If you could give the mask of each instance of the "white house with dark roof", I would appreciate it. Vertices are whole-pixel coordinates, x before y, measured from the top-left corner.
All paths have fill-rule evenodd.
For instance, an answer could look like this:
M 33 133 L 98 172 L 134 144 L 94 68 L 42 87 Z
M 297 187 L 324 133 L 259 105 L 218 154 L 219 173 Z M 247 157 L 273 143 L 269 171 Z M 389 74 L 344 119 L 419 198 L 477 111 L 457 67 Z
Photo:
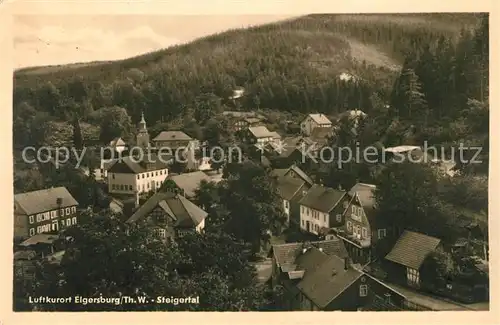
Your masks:
M 18 194 L 14 195 L 14 236 L 21 238 L 31 237 L 37 234 L 46 233 L 56 233 L 65 227 L 73 225 L 77 223 L 77 209 L 78 203 L 65 187 L 52 188 Z
M 150 197 L 126 222 L 129 224 L 140 222 L 146 222 L 148 226 L 153 227 L 155 232 L 164 240 L 172 241 L 177 237 L 182 236 L 188 232 L 196 232 L 201 233 L 205 226 L 205 220 L 208 214 L 202 209 L 180 194 L 169 192 L 159 192 Z
M 304 135 L 309 136 L 315 128 L 330 128 L 332 127 L 332 123 L 328 118 L 326 115 L 320 113 L 318 114 L 309 114 L 301 123 L 301 131 Z
M 346 192 L 327 187 L 320 185 L 314 184 L 299 202 L 300 208 L 300 229 L 307 232 L 317 235 L 319 235 L 322 229 L 328 229 L 334 226 L 341 224 L 342 220 L 342 213 L 344 210 L 344 202 L 346 202 Z
M 114 161 L 108 170 L 107 180 L 109 193 L 118 194 L 132 194 L 143 193 L 158 189 L 161 185 L 168 175 L 168 169 L 169 159 L 165 156 L 150 155 L 150 158 L 146 156 L 141 160 L 137 157 L 130 156 Z

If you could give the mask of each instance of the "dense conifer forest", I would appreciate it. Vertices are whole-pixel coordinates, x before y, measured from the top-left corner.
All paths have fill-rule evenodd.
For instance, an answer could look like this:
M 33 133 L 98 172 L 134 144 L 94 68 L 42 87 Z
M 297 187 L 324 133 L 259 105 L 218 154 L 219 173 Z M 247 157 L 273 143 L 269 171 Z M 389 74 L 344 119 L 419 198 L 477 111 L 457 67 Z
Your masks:
M 244 30 L 234 30 L 200 39 L 194 42 L 122 61 L 72 66 L 29 68 L 14 73 L 14 117 L 22 120 L 15 124 L 15 139 L 23 144 L 26 140 L 21 129 L 29 118 L 46 111 L 50 118 L 67 121 L 76 114 L 82 119 L 91 121 L 94 112 L 104 107 L 124 107 L 135 123 L 143 109 L 148 121 L 169 121 L 185 113 L 190 109 L 208 110 L 208 114 L 216 113 L 235 87 L 242 86 L 248 91 L 242 106 L 247 109 L 262 107 L 285 111 L 337 113 L 359 107 L 368 113 L 378 109 L 373 102 L 374 92 L 384 104 L 389 102 L 393 87 L 402 67 L 407 80 L 412 86 L 417 85 L 428 103 L 425 116 L 456 116 L 467 104 L 467 97 L 485 101 L 487 69 L 481 37 L 484 28 L 476 32 L 481 20 L 479 14 L 373 15 L 313 15 Z M 339 79 L 341 72 L 354 76 L 350 81 Z M 478 80 L 465 91 L 465 81 Z M 413 69 L 415 75 L 408 75 L 408 69 Z M 397 110 L 394 114 L 408 114 Z M 413 109 L 423 109 L 414 105 Z

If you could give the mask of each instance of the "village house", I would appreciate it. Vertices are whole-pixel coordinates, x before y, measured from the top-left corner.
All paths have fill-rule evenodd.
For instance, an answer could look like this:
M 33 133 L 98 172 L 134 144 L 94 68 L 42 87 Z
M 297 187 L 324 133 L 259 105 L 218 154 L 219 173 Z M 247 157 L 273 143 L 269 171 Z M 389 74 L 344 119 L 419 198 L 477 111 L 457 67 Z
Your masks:
M 290 167 L 277 169 L 273 169 L 271 172 L 271 176 L 280 178 L 281 177 L 286 177 L 297 178 L 305 182 L 310 188 L 313 184 L 314 186 L 314 181 L 302 170 L 297 166 L 295 165 L 291 165 Z
M 284 288 L 284 293 L 280 303 L 287 310 L 318 311 L 355 311 L 369 302 L 373 291 L 381 295 L 393 292 L 387 287 L 382 287 L 363 272 L 360 267 L 351 263 L 342 241 L 335 237 L 329 240 L 306 243 L 292 243 L 277 245 L 273 245 L 270 255 L 272 259 L 272 286 L 280 285 Z
M 153 140 L 154 144 L 157 149 L 165 148 L 169 148 L 170 150 L 174 151 L 178 149 L 184 149 L 188 150 L 192 148 L 194 149 L 195 145 L 197 141 L 185 133 L 181 131 L 161 131 Z M 172 155 L 175 152 L 171 152 Z
M 206 212 L 183 196 L 172 192 L 158 192 L 148 199 L 126 222 L 132 224 L 142 221 L 146 222 L 147 226 L 153 227 L 155 233 L 166 241 L 171 242 L 177 237 L 181 237 L 189 232 L 196 232 L 201 233 L 205 226 L 205 220 L 207 216 Z
M 376 186 L 371 184 L 357 183 L 348 193 L 349 200 L 342 217 L 343 221 L 341 226 L 334 230 L 340 238 L 344 240 L 348 251 L 353 259 L 356 263 L 366 264 L 371 260 L 373 247 L 378 241 L 386 237 L 390 231 L 389 226 L 381 218 L 377 218 L 375 207 L 376 204 L 374 194 Z
M 397 283 L 404 284 L 414 288 L 420 288 L 421 284 L 420 275 L 420 269 L 424 261 L 429 254 L 437 250 L 442 250 L 441 240 L 440 239 L 416 232 L 408 231 L 404 231 L 390 252 L 385 256 L 385 260 L 391 262 L 391 281 Z
M 284 176 L 277 178 L 278 194 L 282 200 L 283 204 L 284 211 L 287 217 L 287 224 L 289 225 L 293 224 L 298 226 L 300 223 L 300 209 L 299 202 L 306 194 L 310 188 L 310 185 L 302 179 L 295 177 L 289 177 Z
M 168 161 L 164 157 L 159 157 L 155 155 L 145 155 L 141 161 L 138 157 L 131 156 L 123 157 L 122 159 L 114 161 L 111 167 L 109 167 L 107 176 L 109 194 L 121 194 L 134 195 L 138 193 L 145 193 L 159 188 L 168 175 Z
M 339 226 L 342 222 L 342 214 L 345 208 L 344 203 L 346 200 L 346 192 L 326 187 L 322 185 L 314 184 L 299 202 L 300 208 L 300 229 L 318 236 L 323 229 L 328 229 L 332 227 Z
M 25 240 L 19 244 L 19 248 L 20 247 L 25 250 L 31 250 L 36 252 L 37 256 L 45 257 L 53 253 L 59 249 L 58 244 L 60 244 L 60 240 L 61 238 L 59 234 L 44 233 L 40 233 Z
M 243 131 L 243 137 L 244 141 L 250 144 L 262 145 L 279 140 L 279 136 L 276 132 L 271 132 L 264 126 L 259 126 L 255 127 L 250 127 Z
M 14 237 L 25 238 L 44 233 L 55 233 L 67 226 L 76 225 L 78 216 L 77 209 L 78 203 L 68 191 L 65 187 L 58 187 L 23 193 L 14 195 Z
M 167 179 L 174 184 L 176 189 L 178 193 L 188 198 L 194 197 L 196 191 L 199 187 L 202 181 L 211 182 L 212 178 L 203 171 L 194 171 L 196 172 L 184 173 L 176 175 L 172 175 Z
M 228 127 L 231 132 L 236 132 L 247 129 L 249 127 L 262 126 L 265 121 L 265 117 L 261 115 L 254 112 L 229 111 L 228 111 L 223 112 L 223 116 L 227 118 L 228 123 Z
M 309 114 L 301 123 L 301 131 L 304 135 L 309 136 L 315 128 L 331 128 L 332 126 L 332 122 L 328 119 L 326 115 L 322 114 Z

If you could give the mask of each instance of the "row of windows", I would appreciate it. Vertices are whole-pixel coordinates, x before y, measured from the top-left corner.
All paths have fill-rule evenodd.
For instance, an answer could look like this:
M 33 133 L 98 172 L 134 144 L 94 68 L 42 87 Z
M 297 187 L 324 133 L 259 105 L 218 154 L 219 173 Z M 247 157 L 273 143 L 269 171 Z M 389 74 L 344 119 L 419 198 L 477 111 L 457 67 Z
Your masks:
M 30 236 L 34 236 L 35 234 L 39 234 L 54 231 L 58 231 L 59 227 L 59 225 L 56 221 L 51 223 L 39 226 L 35 229 L 36 228 L 30 228 L 29 230 L 29 234 Z M 75 217 L 71 217 L 73 218 L 69 218 L 60 220 L 62 226 L 71 226 L 76 224 L 77 222 L 77 218 Z
M 115 190 L 128 191 L 132 191 L 133 189 L 132 185 L 116 184 L 112 184 L 112 189 Z
M 364 239 L 368 238 L 368 231 L 366 227 L 362 227 L 358 225 L 353 225 L 352 221 L 347 221 L 346 226 L 347 224 L 347 231 L 352 233 L 356 235 L 359 235 Z M 382 238 L 386 237 L 386 229 L 378 229 L 377 234 L 378 239 L 382 239 Z
M 306 212 L 306 216 L 309 216 L 311 210 L 311 214 L 313 218 L 319 220 L 322 213 L 318 211 L 313 210 L 309 208 L 302 206 L 301 209 L 302 209 L 302 213 Z M 328 221 L 327 220 L 327 214 L 323 215 L 324 222 Z
M 137 179 L 141 179 L 158 176 L 161 175 L 167 175 L 167 170 L 160 170 L 158 171 L 145 173 L 139 174 L 137 174 Z M 115 174 L 111 174 L 112 179 L 115 179 Z
M 58 217 L 57 212 L 59 210 L 53 210 L 53 211 L 37 214 L 36 215 L 36 222 L 41 222 L 56 218 Z M 64 209 L 60 209 L 59 212 L 59 216 L 64 217 L 64 216 L 76 213 L 76 208 L 75 206 L 73 207 L 69 207 Z M 35 215 L 31 215 L 30 217 L 29 215 L 29 223 L 32 224 L 35 222 Z
M 141 179 L 140 178 L 144 179 L 145 177 L 147 178 L 161 175 L 165 175 L 167 174 L 167 170 L 161 170 L 159 171 L 151 172 L 140 174 L 137 175 L 137 179 Z

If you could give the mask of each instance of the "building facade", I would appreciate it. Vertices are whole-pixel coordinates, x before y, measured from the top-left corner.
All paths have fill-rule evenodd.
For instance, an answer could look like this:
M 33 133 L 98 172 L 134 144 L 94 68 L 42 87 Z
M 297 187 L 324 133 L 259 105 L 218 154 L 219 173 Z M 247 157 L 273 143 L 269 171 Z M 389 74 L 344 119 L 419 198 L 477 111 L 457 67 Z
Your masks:
M 315 128 L 331 128 L 332 126 L 332 122 L 323 114 L 309 114 L 301 123 L 301 131 L 304 135 L 309 136 Z
M 14 195 L 14 237 L 25 238 L 44 233 L 56 233 L 64 228 L 78 223 L 78 216 L 77 209 L 78 203 L 68 191 L 65 187 L 59 187 L 18 194 Z

